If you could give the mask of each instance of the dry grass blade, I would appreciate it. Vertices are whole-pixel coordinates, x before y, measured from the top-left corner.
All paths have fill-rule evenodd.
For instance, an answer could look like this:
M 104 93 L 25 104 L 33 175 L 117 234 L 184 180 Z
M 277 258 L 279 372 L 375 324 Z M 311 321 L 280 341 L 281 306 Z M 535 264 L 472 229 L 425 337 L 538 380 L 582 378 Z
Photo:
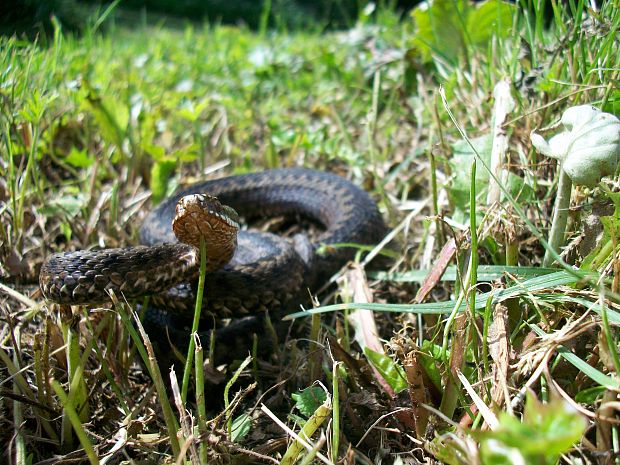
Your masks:
M 510 82 L 505 79 L 499 81 L 494 87 L 493 94 L 495 101 L 493 109 L 493 145 L 491 155 L 490 171 L 495 175 L 491 178 L 487 196 L 487 205 L 492 205 L 500 202 L 500 190 L 496 180 L 497 179 L 506 184 L 506 172 L 504 166 L 507 161 L 507 153 L 509 149 L 509 138 L 503 125 L 509 113 L 513 111 L 515 107 L 515 103 L 510 92 Z
M 427 388 L 425 387 L 423 369 L 420 363 L 417 355 L 414 350 L 404 355 L 403 366 L 407 377 L 408 389 L 411 402 L 411 413 L 414 421 L 416 438 L 425 438 L 429 415 L 428 410 L 423 406 L 429 402 L 427 395 Z
M 508 335 L 508 310 L 506 306 L 502 304 L 498 304 L 493 307 L 493 321 L 489 328 L 487 341 L 489 348 L 489 354 L 494 362 L 492 369 L 492 380 L 490 392 L 492 401 L 495 405 L 500 406 L 505 400 L 509 399 L 508 381 L 509 367 L 514 355 Z
M 360 309 L 349 313 L 348 319 L 355 331 L 355 337 L 358 343 L 362 348 L 367 347 L 376 352 L 383 353 L 383 346 L 379 340 L 377 327 L 374 318 L 373 311 Z M 350 291 L 352 301 L 359 304 L 368 303 L 372 302 L 372 292 L 369 287 L 367 281 L 364 271 L 359 265 L 351 264 L 347 269 L 342 278 L 344 284 L 341 286 L 346 286 Z

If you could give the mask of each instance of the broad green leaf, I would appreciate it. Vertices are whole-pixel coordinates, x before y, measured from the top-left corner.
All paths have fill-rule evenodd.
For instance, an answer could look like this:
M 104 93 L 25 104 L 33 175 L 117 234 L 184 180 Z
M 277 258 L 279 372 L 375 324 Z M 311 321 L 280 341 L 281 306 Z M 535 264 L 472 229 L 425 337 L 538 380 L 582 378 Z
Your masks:
M 482 458 L 483 465 L 504 465 L 525 464 L 529 463 L 518 447 L 511 447 L 500 441 L 491 438 L 480 444 L 480 451 Z
M 154 164 L 151 169 L 151 175 L 150 186 L 152 193 L 152 199 L 155 204 L 162 200 L 167 194 L 167 188 L 170 177 L 177 165 L 176 160 L 170 157 L 164 157 Z
M 615 210 L 615 215 L 616 217 L 620 217 L 620 192 L 608 192 L 608 194 L 610 198 L 614 204 Z
M 577 392 L 575 396 L 575 400 L 577 403 L 581 403 L 590 405 L 594 405 L 599 398 L 607 391 L 607 388 L 603 386 L 596 386 Z
M 525 182 L 523 178 L 509 171 L 507 182 L 508 191 L 515 200 L 519 202 L 526 202 L 531 201 L 535 199 L 535 192 L 533 188 Z M 506 197 L 502 192 L 502 200 Z
M 311 386 L 298 393 L 292 393 L 291 395 L 292 399 L 296 402 L 295 407 L 299 410 L 301 414 L 308 418 L 324 403 L 327 397 L 326 393 L 320 386 Z
M 425 448 L 443 463 L 450 465 L 470 465 L 472 462 L 471 453 L 466 446 L 466 441 L 472 442 L 474 441 L 469 438 L 462 439 L 453 434 L 447 434 L 449 435 L 438 436 L 426 444 Z
M 474 149 L 464 140 L 460 140 L 453 145 L 453 156 L 449 161 L 452 171 L 452 181 L 450 189 L 451 198 L 456 208 L 453 217 L 456 221 L 463 221 L 467 216 L 470 208 L 469 203 L 471 180 L 471 165 L 477 154 L 490 167 L 493 139 L 491 135 L 487 134 L 471 140 Z M 512 197 L 521 202 L 533 200 L 535 196 L 533 189 L 520 177 L 511 172 L 507 175 L 506 186 Z M 476 172 L 476 190 L 478 199 L 485 199 L 487 194 L 490 179 L 490 175 L 486 168 L 478 164 Z
M 173 154 L 174 158 L 175 158 L 180 162 L 191 162 L 197 160 L 199 156 L 200 148 L 197 144 L 190 144 L 182 149 L 176 150 Z
M 515 5 L 503 1 L 491 0 L 481 2 L 475 7 L 468 10 L 469 14 L 467 18 L 467 32 L 472 44 L 482 48 L 486 48 L 488 42 L 493 36 L 498 37 L 507 37 L 511 32 L 513 21 L 513 17 L 515 10 Z
M 85 194 L 78 193 L 74 195 L 65 195 L 49 199 L 45 206 L 39 210 L 44 216 L 63 216 L 67 218 L 73 218 L 79 214 L 82 208 L 86 207 L 87 197 Z
M 438 362 L 441 358 L 441 352 L 442 348 L 441 345 L 434 344 L 432 341 L 424 339 L 420 349 L 419 360 L 427 374 L 437 389 L 441 390 L 442 386 L 441 375 Z
M 142 150 L 153 158 L 154 160 L 159 161 L 164 160 L 166 156 L 166 151 L 164 147 L 158 146 L 150 143 L 144 142 L 142 145 Z
M 203 112 L 211 103 L 210 99 L 203 99 L 202 101 L 196 104 L 188 103 L 182 108 L 178 110 L 178 115 L 190 122 L 194 123 L 198 120 Z
M 475 152 L 469 144 L 464 140 L 460 140 L 453 144 L 453 155 L 449 162 L 452 172 L 452 182 L 449 190 L 451 199 L 455 207 L 453 217 L 454 221 L 463 222 L 467 219 L 470 206 L 471 165 L 476 156 L 475 151 L 489 166 L 493 140 L 490 134 L 471 139 Z M 478 198 L 486 198 L 486 191 L 489 181 L 489 173 L 480 164 L 476 172 L 476 190 Z
M 129 112 L 126 106 L 113 98 L 109 93 L 105 97 L 95 94 L 91 91 L 88 95 L 85 101 L 100 129 L 101 134 L 105 141 L 118 147 L 122 148 L 129 120 Z
M 554 396 L 549 403 L 544 404 L 540 402 L 532 395 L 528 394 L 522 421 L 503 411 L 499 416 L 499 426 L 492 432 L 481 432 L 477 431 L 470 433 L 480 441 L 480 454 L 483 464 L 494 464 L 531 463 L 552 465 L 557 463 L 560 455 L 568 451 L 581 437 L 586 427 L 586 423 L 579 413 L 562 399 Z
M 78 149 L 73 146 L 70 152 L 63 160 L 72 166 L 79 168 L 86 168 L 90 166 L 95 162 L 95 158 L 90 156 L 89 155 L 86 149 Z
M 469 1 L 459 0 L 434 0 L 420 3 L 411 13 L 416 29 L 413 41 L 413 47 L 421 55 L 423 62 L 430 62 L 435 54 L 452 65 L 457 65 L 460 55 L 465 53 L 466 47 L 470 46 L 484 49 L 493 37 L 505 37 L 510 35 L 515 6 L 499 0 L 487 0 L 472 6 Z
M 379 372 L 396 393 L 403 391 L 407 388 L 406 376 L 402 367 L 389 356 L 376 352 L 366 347 L 364 349 L 364 353 L 369 361 Z
M 430 2 L 422 2 L 411 12 L 416 28 L 413 44 L 414 48 L 419 52 L 424 62 L 431 62 L 433 54 L 437 54 L 449 62 L 455 64 L 458 58 L 458 54 L 464 49 L 463 24 L 461 18 L 466 16 L 465 11 L 468 7 L 466 2 L 445 0 Z
M 427 374 L 437 389 L 442 390 L 442 378 L 440 368 L 443 364 L 442 357 L 442 346 L 434 343 L 428 340 L 424 340 L 420 348 L 419 357 L 420 362 Z M 463 373 L 468 379 L 473 380 L 475 372 L 473 368 L 475 365 L 475 358 L 471 349 L 469 347 L 466 352 L 466 361 L 472 364 L 466 364 L 463 368 Z M 451 355 L 448 349 L 446 356 L 448 360 Z
M 62 222 L 60 225 L 61 232 L 62 232 L 68 243 L 71 239 L 72 235 L 72 231 L 71 224 L 68 222 Z

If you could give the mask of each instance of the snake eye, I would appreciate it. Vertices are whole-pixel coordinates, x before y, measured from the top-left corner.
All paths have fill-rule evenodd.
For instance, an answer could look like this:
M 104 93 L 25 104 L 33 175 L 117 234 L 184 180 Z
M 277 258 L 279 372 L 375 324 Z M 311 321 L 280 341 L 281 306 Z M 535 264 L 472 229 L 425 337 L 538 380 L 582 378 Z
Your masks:
M 222 205 L 222 209 L 225 216 L 229 218 L 234 223 L 237 225 L 241 224 L 240 223 L 240 218 L 237 212 L 233 208 L 226 205 Z
M 238 213 L 233 208 L 221 203 L 217 197 L 206 194 L 195 194 L 204 210 L 213 213 L 231 225 L 238 228 L 240 223 L 240 219 Z

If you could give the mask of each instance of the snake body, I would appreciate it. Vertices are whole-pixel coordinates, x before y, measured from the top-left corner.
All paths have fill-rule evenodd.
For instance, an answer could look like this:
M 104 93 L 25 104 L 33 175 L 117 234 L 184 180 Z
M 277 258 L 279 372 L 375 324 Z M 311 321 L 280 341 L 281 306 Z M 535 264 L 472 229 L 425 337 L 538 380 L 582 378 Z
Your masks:
M 273 234 L 243 230 L 238 233 L 237 248 L 211 266 L 205 283 L 206 297 L 205 311 L 218 316 L 237 317 L 268 309 L 279 310 L 332 274 L 354 256 L 355 248 L 337 246 L 350 243 L 375 244 L 385 232 L 385 226 L 375 203 L 366 192 L 340 176 L 307 169 L 294 168 L 273 170 L 228 177 L 195 184 L 178 192 L 164 201 L 148 214 L 141 229 L 142 246 L 55 254 L 43 265 L 40 274 L 40 287 L 47 298 L 60 303 L 79 304 L 106 300 L 110 290 L 129 298 L 152 294 L 155 306 L 182 313 L 193 309 L 198 265 L 195 247 L 178 243 L 170 226 L 175 215 L 175 206 L 182 197 L 192 194 L 207 193 L 235 210 L 248 221 L 260 217 L 280 216 L 307 219 L 323 230 L 312 239 L 300 234 L 289 240 Z M 225 208 L 221 213 L 221 227 L 235 226 L 236 218 L 231 218 Z M 322 245 L 326 252 L 318 253 Z

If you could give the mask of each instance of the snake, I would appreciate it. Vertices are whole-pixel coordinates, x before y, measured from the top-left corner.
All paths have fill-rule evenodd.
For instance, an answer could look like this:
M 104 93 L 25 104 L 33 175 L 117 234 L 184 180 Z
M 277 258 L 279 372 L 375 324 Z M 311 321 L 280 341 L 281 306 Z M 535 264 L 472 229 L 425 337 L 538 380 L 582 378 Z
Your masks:
M 386 228 L 376 203 L 363 189 L 339 175 L 305 168 L 282 168 L 225 177 L 193 184 L 168 197 L 147 214 L 140 230 L 140 246 L 55 253 L 42 264 L 39 277 L 40 288 L 44 297 L 53 302 L 70 305 L 93 304 L 109 301 L 112 294 L 130 299 L 151 296 L 151 305 L 166 312 L 173 323 L 177 315 L 186 315 L 194 309 L 201 256 L 200 252 L 201 236 L 206 254 L 204 314 L 220 318 L 242 318 L 266 311 L 283 312 L 305 297 L 356 255 L 355 244 L 376 244 L 385 234 Z M 244 227 L 241 218 L 249 225 L 258 219 L 275 217 L 314 225 L 317 232 L 309 236 L 305 231 L 287 237 Z

